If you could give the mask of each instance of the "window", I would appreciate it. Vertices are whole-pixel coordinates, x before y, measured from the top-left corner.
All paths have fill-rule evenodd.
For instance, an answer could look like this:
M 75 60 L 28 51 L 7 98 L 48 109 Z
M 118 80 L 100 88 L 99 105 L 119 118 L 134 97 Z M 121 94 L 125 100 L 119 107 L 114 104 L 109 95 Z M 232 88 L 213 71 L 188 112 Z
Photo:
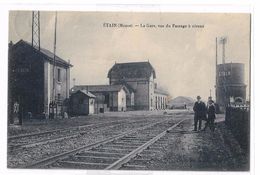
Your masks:
M 57 76 L 59 77 L 57 78 L 60 83 L 61 79 L 61 69 L 58 68 L 57 71 L 58 71 L 58 75 Z

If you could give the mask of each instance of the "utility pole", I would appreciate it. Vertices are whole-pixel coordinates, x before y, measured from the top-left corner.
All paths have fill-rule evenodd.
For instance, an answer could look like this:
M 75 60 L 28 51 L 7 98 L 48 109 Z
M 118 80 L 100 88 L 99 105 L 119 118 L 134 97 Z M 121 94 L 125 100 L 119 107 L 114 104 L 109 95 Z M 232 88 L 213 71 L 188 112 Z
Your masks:
M 56 91 L 55 93 L 56 87 L 55 71 L 56 63 L 56 38 L 57 22 L 57 12 L 55 12 L 55 21 L 54 36 L 54 50 L 53 54 L 54 52 L 53 57 L 53 84 L 52 97 L 53 111 L 52 111 L 54 116 L 53 117 L 55 118 L 54 110 L 54 106 L 56 106 L 56 105 L 55 101 Z M 57 111 L 57 107 L 56 107 L 56 111 Z
M 40 50 L 40 12 L 38 11 L 33 11 L 32 14 L 32 42 L 31 42 L 33 47 L 38 48 L 36 49 Z
M 217 62 L 218 56 L 218 39 L 216 36 L 216 42 L 215 40 L 216 44 L 215 42 L 216 46 L 216 55 L 214 56 L 216 56 L 215 60 L 216 58 L 215 63 L 216 64 L 215 67 L 216 75 L 215 80 L 216 82 L 215 81 L 216 84 L 215 89 L 216 87 L 215 92 L 215 97 L 217 102 L 217 97 L 218 93 L 217 95 L 218 83 L 218 75 L 217 66 L 218 60 Z

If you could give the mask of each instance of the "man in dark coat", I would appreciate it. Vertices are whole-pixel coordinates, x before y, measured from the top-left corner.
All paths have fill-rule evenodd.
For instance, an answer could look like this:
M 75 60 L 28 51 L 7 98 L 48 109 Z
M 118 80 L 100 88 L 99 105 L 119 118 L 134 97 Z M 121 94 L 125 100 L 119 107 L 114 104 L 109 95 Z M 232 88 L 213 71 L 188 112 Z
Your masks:
M 199 130 L 201 130 L 202 119 L 205 119 L 206 117 L 206 111 L 207 111 L 205 103 L 201 101 L 201 97 L 199 96 L 197 96 L 197 100 L 194 105 L 193 109 L 195 113 L 194 116 L 194 130 L 192 131 L 197 131 L 197 125 L 199 121 Z
M 215 130 L 215 124 L 214 124 L 216 116 L 215 115 L 215 106 L 213 100 L 209 100 L 207 107 L 207 113 L 208 115 L 207 122 L 203 130 L 207 130 L 206 129 L 208 126 L 212 132 L 213 131 Z

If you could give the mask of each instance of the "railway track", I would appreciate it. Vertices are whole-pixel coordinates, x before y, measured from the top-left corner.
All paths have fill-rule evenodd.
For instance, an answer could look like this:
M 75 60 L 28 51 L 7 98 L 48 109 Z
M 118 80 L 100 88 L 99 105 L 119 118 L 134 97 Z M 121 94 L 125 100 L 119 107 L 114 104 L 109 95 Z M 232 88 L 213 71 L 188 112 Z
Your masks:
M 36 137 L 36 140 L 34 140 L 28 139 L 22 142 L 22 144 L 19 140 L 18 143 L 12 142 L 13 143 L 8 142 L 8 152 L 12 152 L 28 148 L 45 144 L 49 144 L 54 142 L 63 141 L 61 140 L 76 138 L 85 134 L 94 134 L 97 132 L 104 131 L 110 128 L 116 127 L 125 124 L 129 124 L 146 122 L 148 120 L 140 120 L 135 121 L 127 120 L 123 120 L 111 122 L 107 122 L 94 125 L 90 125 L 80 126 L 75 129 L 77 130 L 71 130 L 67 129 L 61 130 L 67 132 L 60 135 L 56 133 L 52 136 L 55 136 L 53 137 L 48 136 L 47 138 L 45 137 L 39 137 L 46 133 L 46 132 L 43 132 L 38 134 L 40 135 L 30 134 L 28 137 L 30 138 L 31 136 Z M 102 129 L 97 130 L 98 127 L 102 127 Z M 21 138 L 17 137 L 15 138 L 18 140 Z M 26 136 L 22 136 L 23 139 Z M 48 134 L 52 134 L 48 132 L 47 132 Z M 86 127 L 87 128 L 89 129 L 87 131 Z M 93 126 L 92 128 L 89 126 Z M 76 127 L 72 127 L 73 129 Z
M 29 137 L 36 136 L 36 137 L 48 134 L 64 132 L 65 131 L 78 130 L 90 127 L 95 126 L 95 127 L 100 125 L 109 124 L 115 122 L 128 121 L 125 119 L 123 120 L 119 120 L 106 122 L 98 123 L 88 124 L 79 126 L 69 127 L 65 129 L 64 128 L 60 129 L 50 130 L 42 132 L 38 132 L 34 133 L 24 134 L 12 136 L 8 136 L 8 141 Z
M 168 132 L 173 129 L 177 127 L 183 122 L 189 119 L 182 119 L 177 122 L 172 119 L 165 119 L 161 121 L 143 126 L 114 136 L 100 141 L 92 144 L 87 145 L 53 156 L 23 167 L 21 168 L 73 168 L 96 169 L 119 169 L 124 168 L 129 161 L 134 158 L 147 149 L 156 148 L 156 146 L 152 147 L 153 144 L 159 140 Z M 140 169 L 144 168 L 137 165 L 132 167 L 133 169 Z M 128 167 L 131 167 L 129 164 Z

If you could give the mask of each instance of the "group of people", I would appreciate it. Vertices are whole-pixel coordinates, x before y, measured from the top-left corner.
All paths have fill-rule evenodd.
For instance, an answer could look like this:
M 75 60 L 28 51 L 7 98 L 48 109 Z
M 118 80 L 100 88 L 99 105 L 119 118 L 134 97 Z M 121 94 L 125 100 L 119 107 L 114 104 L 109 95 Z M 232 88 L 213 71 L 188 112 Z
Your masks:
M 201 101 L 201 97 L 199 96 L 197 96 L 197 100 L 194 105 L 193 107 L 194 113 L 194 130 L 192 131 L 204 131 L 209 127 L 211 131 L 214 131 L 215 129 L 215 120 L 216 116 L 215 113 L 215 107 L 214 102 L 211 97 L 209 97 L 207 105 L 203 102 Z M 203 129 L 201 129 L 203 120 L 206 121 L 205 125 Z M 199 125 L 198 127 L 196 126 Z

